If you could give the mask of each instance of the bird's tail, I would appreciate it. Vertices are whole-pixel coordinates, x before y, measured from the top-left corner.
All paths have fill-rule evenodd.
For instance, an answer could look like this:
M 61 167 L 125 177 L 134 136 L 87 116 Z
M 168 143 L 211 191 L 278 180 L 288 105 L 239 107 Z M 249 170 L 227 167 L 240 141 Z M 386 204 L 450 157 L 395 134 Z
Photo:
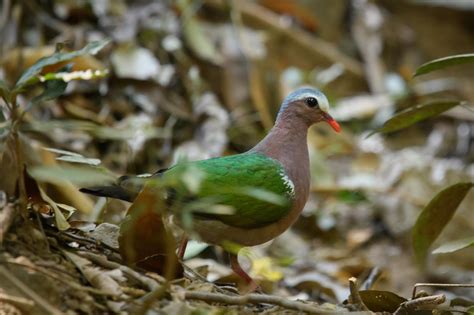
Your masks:
M 126 201 L 133 202 L 136 196 L 132 195 L 131 193 L 120 186 L 115 184 L 108 186 L 97 186 L 81 188 L 78 190 L 84 193 L 104 197 L 109 197 Z
M 96 196 L 109 197 L 126 201 L 133 202 L 142 189 L 146 181 L 154 175 L 148 176 L 124 176 L 120 177 L 116 183 L 110 185 L 98 186 L 87 187 L 78 189 L 82 192 Z

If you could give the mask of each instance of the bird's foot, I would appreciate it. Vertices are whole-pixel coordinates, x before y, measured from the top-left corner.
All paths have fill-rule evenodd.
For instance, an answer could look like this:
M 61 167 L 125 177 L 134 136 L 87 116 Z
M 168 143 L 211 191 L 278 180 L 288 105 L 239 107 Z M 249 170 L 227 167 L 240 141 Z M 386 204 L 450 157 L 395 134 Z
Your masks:
M 264 293 L 261 286 L 256 282 L 253 280 L 249 283 L 247 283 L 246 287 L 244 287 L 241 291 L 242 294 L 258 293 L 262 294 Z
M 238 261 L 238 256 L 234 254 L 229 253 L 230 261 L 232 270 L 239 276 L 243 279 L 246 284 L 245 288 L 241 292 L 245 294 L 256 292 L 262 293 L 262 290 L 259 284 L 254 281 L 241 267 Z
M 188 242 L 188 237 L 185 235 L 183 235 L 183 236 L 180 243 L 177 253 L 178 258 L 180 261 L 184 261 L 183 260 L 185 253 Z

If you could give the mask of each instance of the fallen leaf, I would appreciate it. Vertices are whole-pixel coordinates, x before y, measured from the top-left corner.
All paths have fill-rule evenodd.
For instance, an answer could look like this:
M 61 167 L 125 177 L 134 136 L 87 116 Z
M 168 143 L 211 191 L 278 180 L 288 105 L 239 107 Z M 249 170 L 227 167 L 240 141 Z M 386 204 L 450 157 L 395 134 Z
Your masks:
M 127 215 L 120 227 L 119 248 L 122 257 L 126 262 L 157 273 L 174 278 L 182 275 L 182 268 L 178 261 L 176 254 L 176 243 L 174 237 L 166 229 L 162 218 L 165 205 L 158 191 L 149 187 L 145 187 L 135 200 L 128 210 Z
M 278 268 L 277 264 L 269 257 L 263 257 L 261 258 L 253 259 L 252 261 L 251 274 L 256 277 L 260 277 L 264 279 L 269 281 L 276 282 L 282 279 L 283 275 L 282 271 Z
M 56 203 L 38 186 L 42 199 L 46 202 L 53 208 L 54 212 L 56 225 L 58 229 L 62 231 L 70 228 L 69 224 L 64 216 Z
M 108 294 L 119 296 L 123 294 L 123 292 L 119 284 L 114 278 L 117 278 L 117 275 L 109 272 L 105 272 L 101 268 L 96 267 L 88 260 L 71 252 L 63 251 L 63 252 L 74 264 L 81 272 L 90 284 L 94 287 Z M 121 273 L 120 269 L 113 272 L 117 272 Z
M 363 290 L 359 292 L 360 296 L 365 305 L 373 312 L 388 312 L 392 313 L 396 311 L 400 304 L 408 300 L 393 293 L 388 291 L 370 290 Z
M 118 239 L 119 235 L 119 226 L 105 222 L 106 223 L 102 223 L 95 228 L 92 232 L 88 233 L 89 236 L 113 248 L 114 248 L 118 249 L 119 247 Z

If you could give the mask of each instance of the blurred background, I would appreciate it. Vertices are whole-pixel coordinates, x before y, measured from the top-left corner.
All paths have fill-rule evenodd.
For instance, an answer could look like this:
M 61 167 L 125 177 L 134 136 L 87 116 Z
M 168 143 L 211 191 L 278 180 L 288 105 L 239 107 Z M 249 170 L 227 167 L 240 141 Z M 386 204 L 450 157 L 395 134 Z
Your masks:
M 293 295 L 318 301 L 341 302 L 348 296 L 347 279 L 379 266 L 383 273 L 374 287 L 409 297 L 415 282 L 473 283 L 474 279 L 474 247 L 447 254 L 430 255 L 427 266 L 421 269 L 415 264 L 411 247 L 411 230 L 421 210 L 442 189 L 454 183 L 474 181 L 474 66 L 467 64 L 413 78 L 413 73 L 421 64 L 440 57 L 474 52 L 474 2 L 467 0 L 429 0 L 379 1 L 357 0 L 232 1 L 216 0 L 142 1 L 108 0 L 2 0 L 0 8 L 0 78 L 13 84 L 25 69 L 42 57 L 53 54 L 56 43 L 63 43 L 65 50 L 76 50 L 93 41 L 111 37 L 112 41 L 96 56 L 85 55 L 75 59 L 73 70 L 109 70 L 107 78 L 70 82 L 64 94 L 56 99 L 39 103 L 25 117 L 24 131 L 31 146 L 26 158 L 31 165 L 56 165 L 56 153 L 40 149 L 48 147 L 75 152 L 90 159 L 98 159 L 102 166 L 117 174 L 145 173 L 169 166 L 180 158 L 194 160 L 243 152 L 255 145 L 272 126 L 281 101 L 292 90 L 302 85 L 311 85 L 322 90 L 331 102 L 330 114 L 342 124 L 343 132 L 337 135 L 325 124 L 314 125 L 309 134 L 312 181 L 311 195 L 302 215 L 293 228 L 273 242 L 246 251 L 244 260 L 252 275 L 262 280 L 270 292 Z M 76 207 L 75 220 L 120 223 L 128 206 L 118 201 L 91 198 L 57 184 L 48 190 L 55 200 Z M 398 112 L 408 107 L 440 99 L 463 100 L 466 104 L 396 132 L 367 136 Z M 472 236 L 474 229 L 474 195 L 471 191 L 434 245 Z M 191 243 L 189 266 L 196 267 L 206 265 L 209 281 L 231 276 L 220 249 Z M 13 169 L 4 156 L 0 164 L 2 190 L 8 192 L 14 185 L 6 174 Z M 17 99 L 24 107 L 38 91 L 32 88 Z M 474 299 L 473 288 L 455 292 Z

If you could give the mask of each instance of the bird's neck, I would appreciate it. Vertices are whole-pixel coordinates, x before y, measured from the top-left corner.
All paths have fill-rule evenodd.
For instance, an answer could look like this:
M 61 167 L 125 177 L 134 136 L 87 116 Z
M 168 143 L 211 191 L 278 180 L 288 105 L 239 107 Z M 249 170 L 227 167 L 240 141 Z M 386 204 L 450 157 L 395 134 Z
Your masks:
M 308 124 L 298 117 L 285 117 L 285 112 L 277 117 L 275 125 L 266 137 L 250 151 L 263 154 L 280 162 L 284 168 L 291 181 L 293 182 L 295 189 L 295 197 L 290 213 L 276 225 L 276 229 L 281 232 L 296 221 L 304 206 L 308 198 L 310 185 L 309 159 L 307 141 Z
M 283 165 L 287 172 L 294 174 L 296 176 L 294 168 L 298 168 L 304 172 L 308 172 L 309 167 L 309 163 L 307 141 L 307 135 L 308 127 L 307 123 L 296 117 L 287 117 L 280 115 L 277 120 L 274 126 L 265 138 L 251 150 L 254 152 L 262 153 L 269 157 L 279 161 Z

